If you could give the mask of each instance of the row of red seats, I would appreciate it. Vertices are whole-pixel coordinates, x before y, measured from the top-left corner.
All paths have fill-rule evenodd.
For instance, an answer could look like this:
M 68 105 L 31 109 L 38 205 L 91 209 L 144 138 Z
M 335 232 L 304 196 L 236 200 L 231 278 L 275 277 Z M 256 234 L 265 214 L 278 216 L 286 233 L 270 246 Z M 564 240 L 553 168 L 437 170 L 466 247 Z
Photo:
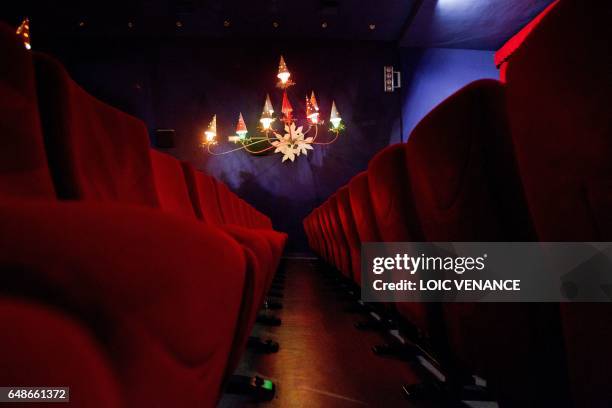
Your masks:
M 470 84 L 441 103 L 418 124 L 405 144 L 391 146 L 378 153 L 370 162 L 367 171 L 356 176 L 303 221 L 311 248 L 356 284 L 361 285 L 360 250 L 363 242 L 552 241 L 612 241 L 612 159 L 612 137 L 609 107 L 609 75 L 599 59 L 609 48 L 600 14 L 592 5 L 576 0 L 558 0 L 513 39 L 511 48 L 503 47 L 504 81 L 482 80 Z M 550 406 L 605 407 L 612 403 L 612 393 L 606 371 L 612 361 L 610 346 L 612 331 L 608 304 L 551 304 L 397 303 L 385 306 L 411 323 L 415 332 L 414 340 L 431 348 L 452 374 L 474 373 L 486 378 L 502 406 Z
M 0 275 L 1 279 L 0 322 L 4 333 L 0 338 L 0 385 L 5 386 L 70 386 L 73 406 L 215 406 L 226 382 L 235 369 L 281 257 L 287 235 L 274 231 L 269 219 L 237 196 L 223 183 L 166 154 L 151 150 L 145 124 L 95 99 L 78 86 L 55 59 L 43 54 L 27 52 L 10 27 L 0 25 L 0 144 Z

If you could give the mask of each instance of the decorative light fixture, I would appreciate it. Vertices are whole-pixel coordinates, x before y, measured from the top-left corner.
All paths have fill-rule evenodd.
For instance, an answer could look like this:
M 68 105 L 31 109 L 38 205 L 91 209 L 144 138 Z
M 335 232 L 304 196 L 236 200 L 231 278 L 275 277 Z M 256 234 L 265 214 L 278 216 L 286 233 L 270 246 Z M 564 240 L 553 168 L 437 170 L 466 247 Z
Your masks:
M 331 136 L 325 141 L 317 141 L 319 129 L 324 122 L 321 118 L 319 107 L 314 91 L 310 95 L 305 97 L 305 118 L 301 126 L 296 122 L 294 111 L 287 90 L 295 84 L 291 79 L 291 74 L 283 57 L 281 55 L 277 76 L 278 80 L 277 87 L 282 90 L 282 98 L 281 111 L 278 118 L 283 130 L 279 131 L 272 126 L 277 119 L 269 94 L 267 93 L 260 119 L 259 135 L 249 135 L 242 113 L 239 114 L 236 130 L 236 134 L 228 137 L 228 141 L 240 145 L 239 147 L 226 150 L 214 150 L 217 143 L 216 115 L 215 114 L 203 136 L 202 145 L 210 154 L 221 155 L 243 150 L 253 154 L 260 154 L 274 149 L 274 153 L 282 153 L 282 163 L 287 160 L 294 161 L 296 157 L 307 154 L 309 150 L 313 150 L 313 145 L 327 145 L 336 141 L 344 128 L 341 117 L 333 100 L 329 120 L 331 124 L 328 130 Z
M 22 22 L 18 28 L 17 27 L 16 33 L 22 40 L 26 49 L 31 50 L 30 29 L 29 24 L 30 26 L 29 18 L 26 17 Z

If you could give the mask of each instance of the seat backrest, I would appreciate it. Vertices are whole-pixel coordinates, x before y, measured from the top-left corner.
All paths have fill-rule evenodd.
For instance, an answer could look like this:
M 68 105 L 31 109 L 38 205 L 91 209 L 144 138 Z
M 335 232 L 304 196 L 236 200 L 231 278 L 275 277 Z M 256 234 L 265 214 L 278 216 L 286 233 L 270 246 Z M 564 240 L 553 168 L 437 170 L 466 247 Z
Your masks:
M 187 162 L 182 162 L 183 172 L 193 207 L 197 218 L 205 221 L 210 224 L 215 225 L 224 224 L 216 188 L 215 180 L 211 177 L 199 171 L 195 170 L 191 164 Z
M 413 241 L 422 241 L 424 237 L 420 228 L 420 224 L 416 212 L 409 179 L 407 175 L 406 150 L 406 144 L 395 144 L 384 149 L 373 157 L 368 166 L 368 175 L 370 195 L 373 209 L 375 215 L 379 233 L 383 241 L 390 242 Z
M 515 52 L 507 72 L 507 104 L 513 139 L 516 147 L 517 161 L 539 238 L 546 241 L 612 241 L 612 161 L 609 156 L 612 151 L 612 125 L 610 110 L 610 96 L 611 88 L 609 64 L 610 45 L 607 15 L 594 4 L 578 0 L 561 0 L 538 24 Z
M 579 0 L 560 0 L 531 32 L 513 55 L 507 70 L 507 101 L 509 117 L 519 170 L 538 237 L 543 241 L 612 241 L 612 127 L 610 111 L 610 52 L 609 17 L 604 4 Z M 612 399 L 612 393 L 607 374 L 612 363 L 612 355 L 609 350 L 612 339 L 611 304 L 565 303 L 561 307 L 565 344 L 574 403 L 578 407 L 606 407 Z
M 540 22 L 557 4 L 561 0 L 555 0 L 550 4 L 531 21 L 526 25 L 517 33 L 513 36 L 495 53 L 494 60 L 495 64 L 500 70 L 500 82 L 506 82 L 506 75 L 508 67 L 513 55 L 520 47 L 533 30 Z
M 369 182 L 367 172 L 362 172 L 355 176 L 349 183 L 349 194 L 355 222 L 359 237 L 360 243 L 371 242 L 381 242 L 381 236 L 378 229 L 370 196 Z
M 181 162 L 175 158 L 167 154 L 151 149 L 150 151 L 156 189 L 160 206 L 162 210 L 176 214 L 192 218 L 196 217 L 194 209 L 185 180 Z
M 31 53 L 24 48 L 23 42 L 16 37 L 14 29 L 0 22 L 0 51 L 3 61 L 0 65 L 0 195 L 4 198 L 31 198 L 54 199 L 55 194 L 45 154 L 37 103 L 34 69 Z
M 412 198 L 424 237 L 429 241 L 529 241 L 535 239 L 514 157 L 505 108 L 505 95 L 503 85 L 496 80 L 479 80 L 461 89 L 441 103 L 419 122 L 406 145 L 406 156 L 412 194 Z
M 331 218 L 332 228 L 337 249 L 338 264 L 337 266 L 344 275 L 348 277 L 352 277 L 351 267 L 350 248 L 342 225 L 338 208 L 338 204 L 337 193 L 336 193 L 330 197 L 329 206 Z
M 241 225 L 240 215 L 237 212 L 237 207 L 235 202 L 236 198 L 227 185 L 222 182 L 215 180 L 219 200 L 221 207 L 221 211 L 224 221 L 229 224 Z
M 350 196 L 348 186 L 345 186 L 337 191 L 337 197 L 338 213 L 347 243 L 350 249 L 351 265 L 351 269 L 354 281 L 359 282 L 361 281 L 360 253 L 361 247 L 357 230 L 351 209 Z
M 154 207 L 158 206 L 149 153 L 149 140 L 147 130 L 143 122 L 100 101 L 88 94 L 72 80 L 59 62 L 46 55 L 35 53 L 34 59 L 40 111 L 48 160 L 59 199 L 67 199 L 120 202 Z

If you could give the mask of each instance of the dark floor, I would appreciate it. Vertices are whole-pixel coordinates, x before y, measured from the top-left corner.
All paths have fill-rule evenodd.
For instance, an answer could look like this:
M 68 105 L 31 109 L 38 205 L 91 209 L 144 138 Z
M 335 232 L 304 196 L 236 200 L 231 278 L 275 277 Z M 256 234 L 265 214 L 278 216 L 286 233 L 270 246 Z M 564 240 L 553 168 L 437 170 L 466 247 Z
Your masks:
M 362 318 L 358 315 L 346 313 L 347 301 L 339 300 L 330 283 L 324 279 L 317 263 L 304 259 L 292 259 L 285 262 L 286 277 L 283 302 L 284 308 L 274 314 L 282 318 L 282 326 L 269 328 L 257 326 L 254 334 L 280 342 L 280 350 L 277 354 L 261 355 L 247 352 L 241 363 L 238 373 L 251 375 L 255 374 L 272 379 L 277 386 L 276 398 L 271 402 L 259 404 L 263 407 L 356 407 L 363 406 L 386 407 L 423 407 L 427 405 L 411 403 L 402 394 L 402 385 L 417 382 L 417 377 L 406 362 L 375 356 L 370 349 L 373 345 L 381 343 L 381 337 L 377 333 L 357 331 L 353 324 Z M 225 396 L 219 405 L 223 408 L 259 406 L 235 396 Z

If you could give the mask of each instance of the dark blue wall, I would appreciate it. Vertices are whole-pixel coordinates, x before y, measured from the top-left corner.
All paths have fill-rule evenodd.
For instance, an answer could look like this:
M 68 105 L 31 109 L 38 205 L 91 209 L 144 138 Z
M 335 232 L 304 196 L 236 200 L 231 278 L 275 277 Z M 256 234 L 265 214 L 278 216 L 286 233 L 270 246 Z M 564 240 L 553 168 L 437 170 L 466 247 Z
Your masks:
M 301 222 L 306 215 L 358 172 L 365 169 L 370 158 L 383 147 L 400 140 L 400 94 L 383 93 L 383 65 L 399 65 L 397 49 L 389 43 L 294 43 L 227 41 L 214 43 L 182 39 L 164 40 L 158 42 L 118 41 L 93 40 L 77 42 L 50 42 L 46 48 L 62 60 L 74 78 L 90 92 L 106 102 L 143 119 L 150 128 L 173 128 L 177 130 L 176 146 L 170 153 L 221 179 L 246 200 L 271 217 L 276 228 L 290 233 L 289 249 L 293 251 L 306 250 L 306 244 Z M 298 157 L 295 162 L 281 163 L 281 154 L 255 157 L 243 152 L 217 157 L 206 155 L 199 145 L 202 133 L 214 113 L 218 114 L 218 134 L 226 136 L 234 132 L 239 111 L 243 112 L 249 131 L 255 131 L 266 93 L 270 92 L 276 111 L 280 110 L 281 94 L 275 87 L 279 54 L 284 55 L 297 85 L 292 88 L 294 109 L 302 111 L 304 95 L 312 89 L 316 91 L 321 109 L 327 117 L 333 97 L 346 124 L 346 130 L 337 142 L 329 146 L 318 146 L 306 157 Z M 39 43 L 36 48 L 45 49 L 45 45 Z
M 404 79 L 404 86 L 402 92 L 402 114 L 404 138 L 406 138 L 422 118 L 435 106 L 460 88 L 477 79 L 489 78 L 498 79 L 500 75 L 493 62 L 494 51 L 433 48 L 428 49 L 406 48 L 400 49 L 402 71 Z

